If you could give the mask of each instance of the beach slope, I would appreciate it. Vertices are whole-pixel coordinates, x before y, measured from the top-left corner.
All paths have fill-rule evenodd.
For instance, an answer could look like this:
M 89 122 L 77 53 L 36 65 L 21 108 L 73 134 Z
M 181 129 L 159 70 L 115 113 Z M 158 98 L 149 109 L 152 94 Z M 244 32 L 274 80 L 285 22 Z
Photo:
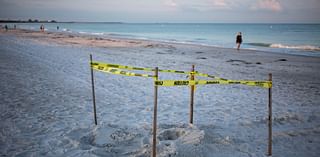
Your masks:
M 278 54 L 260 51 L 227 49 L 205 46 L 168 43 L 142 40 L 107 38 L 64 33 L 38 32 L 23 30 L 11 30 L 7 31 L 0 31 L 0 103 L 1 107 L 0 118 L 0 156 L 133 156 L 146 157 L 151 155 L 153 100 L 153 80 L 148 78 L 132 77 L 113 75 L 95 71 L 96 94 L 98 125 L 94 125 L 93 116 L 89 59 L 89 53 L 97 61 L 142 67 L 190 71 L 193 64 L 197 71 L 229 79 L 240 80 L 267 80 L 269 72 L 273 74 L 273 156 L 316 157 L 320 155 L 320 74 L 320 58 Z M 194 126 L 188 125 L 190 91 L 189 87 L 159 87 L 157 149 L 158 156 L 192 157 L 197 156 L 209 157 L 214 156 L 238 157 L 247 156 L 266 156 L 267 142 L 268 91 L 263 88 L 240 85 L 206 85 L 197 87 L 195 93 Z M 160 73 L 160 79 L 186 80 L 188 76 L 168 73 Z

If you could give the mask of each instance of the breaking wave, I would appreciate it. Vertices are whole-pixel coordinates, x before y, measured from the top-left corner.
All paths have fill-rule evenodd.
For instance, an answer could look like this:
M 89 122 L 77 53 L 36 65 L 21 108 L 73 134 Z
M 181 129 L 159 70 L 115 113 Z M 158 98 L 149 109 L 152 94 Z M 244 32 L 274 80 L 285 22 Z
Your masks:
M 295 49 L 299 50 L 316 51 L 320 51 L 320 47 L 316 46 L 308 45 L 290 45 L 278 44 L 262 43 L 247 43 L 248 45 L 262 47 L 278 48 L 287 49 Z
M 271 44 L 270 47 L 273 48 L 279 48 L 294 49 L 304 50 L 315 51 L 320 51 L 320 47 L 308 45 L 300 45 L 294 46 L 290 45 L 276 44 Z
M 100 32 L 87 32 L 81 31 L 78 33 L 83 34 L 97 35 L 104 35 L 104 33 Z

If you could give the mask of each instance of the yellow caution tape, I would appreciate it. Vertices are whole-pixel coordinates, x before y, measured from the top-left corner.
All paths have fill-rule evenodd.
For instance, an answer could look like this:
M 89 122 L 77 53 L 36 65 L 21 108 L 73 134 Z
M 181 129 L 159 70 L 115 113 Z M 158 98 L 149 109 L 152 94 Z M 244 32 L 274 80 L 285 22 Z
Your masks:
M 151 68 L 146 68 L 138 67 L 130 66 L 115 64 L 106 63 L 96 62 L 92 62 L 91 65 L 107 67 L 114 68 L 123 69 L 130 70 L 134 70 L 151 71 L 155 71 L 155 69 Z M 164 70 L 160 69 L 157 71 L 162 72 L 174 73 L 185 74 L 190 74 L 191 72 L 180 71 L 176 70 Z
M 235 80 L 230 80 L 206 74 L 195 71 L 196 72 L 190 72 L 174 70 L 165 70 L 159 69 L 159 72 L 162 72 L 175 73 L 193 75 L 202 77 L 206 77 L 211 78 L 216 80 L 171 80 L 155 81 L 155 85 L 160 86 L 175 86 L 190 85 L 188 86 L 195 85 L 216 84 L 241 84 L 251 86 L 257 86 L 265 88 L 271 88 L 272 86 L 272 82 L 270 81 L 257 81 Z M 120 70 L 120 69 L 133 70 L 151 71 L 155 71 L 155 69 L 130 66 L 121 65 L 117 64 L 113 64 L 97 62 L 91 62 L 91 67 L 96 70 L 109 73 L 128 76 L 132 76 L 149 77 L 155 78 L 155 76 L 154 75 L 144 74 L 139 74 Z
M 116 64 L 105 63 L 97 62 L 92 62 L 91 65 L 93 66 L 97 66 L 111 68 L 125 69 L 128 70 L 138 70 L 149 71 L 153 71 L 153 69 L 151 68 L 144 68 L 138 67 L 128 66 Z
M 122 65 L 118 64 L 114 64 L 98 62 L 92 62 L 91 65 L 96 66 L 100 66 L 110 68 L 114 68 L 130 70 L 134 70 L 151 71 L 155 71 L 155 69 L 150 68 L 146 68 L 130 66 Z M 222 78 L 221 78 L 207 74 L 196 72 L 198 71 L 192 72 L 183 71 L 177 70 L 168 70 L 160 69 L 157 71 L 162 72 L 172 73 L 183 74 L 188 74 L 186 75 L 192 74 L 196 76 L 207 77 L 215 79 L 227 80 Z
M 251 86 L 256 86 L 266 88 L 271 88 L 272 86 L 272 82 L 270 81 L 254 81 L 236 80 L 226 80 L 228 81 L 220 80 L 156 80 L 154 82 L 156 86 L 182 86 L 187 85 L 185 86 L 197 85 L 216 84 L 241 84 Z
M 131 76 L 146 77 L 156 77 L 153 75 L 145 74 L 141 74 L 130 72 L 120 70 L 116 68 L 110 68 L 105 66 L 95 65 L 91 64 L 93 65 L 91 65 L 93 69 L 100 71 L 109 73 L 114 74 L 127 76 Z

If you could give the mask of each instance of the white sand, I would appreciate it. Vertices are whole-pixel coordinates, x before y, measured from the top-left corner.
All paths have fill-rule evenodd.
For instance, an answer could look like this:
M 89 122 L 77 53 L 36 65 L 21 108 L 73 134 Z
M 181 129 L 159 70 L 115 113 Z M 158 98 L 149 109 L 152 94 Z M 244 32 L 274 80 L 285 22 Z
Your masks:
M 283 55 L 273 53 L 248 50 L 238 50 L 190 45 L 161 43 L 138 40 L 104 39 L 65 34 L 40 33 L 17 30 L 19 31 L 0 32 L 0 103 L 1 107 L 0 138 L 0 156 L 150 156 L 152 135 L 153 93 L 153 79 L 121 76 L 95 72 L 98 120 L 98 126 L 94 126 L 93 117 L 89 60 L 89 53 L 93 54 L 94 60 L 143 67 L 158 67 L 162 69 L 190 70 L 192 64 L 196 65 L 196 70 L 230 79 L 268 80 L 268 73 L 273 73 L 273 156 L 308 157 L 319 156 L 320 152 L 320 58 Z M 208 85 L 196 87 L 194 126 L 188 125 L 190 91 L 188 87 L 159 87 L 158 116 L 158 156 L 169 156 L 186 157 L 202 156 L 206 157 L 217 156 L 237 157 L 248 156 L 266 156 L 267 146 L 267 89 L 237 85 Z M 159 79 L 186 79 L 186 76 L 161 73 Z

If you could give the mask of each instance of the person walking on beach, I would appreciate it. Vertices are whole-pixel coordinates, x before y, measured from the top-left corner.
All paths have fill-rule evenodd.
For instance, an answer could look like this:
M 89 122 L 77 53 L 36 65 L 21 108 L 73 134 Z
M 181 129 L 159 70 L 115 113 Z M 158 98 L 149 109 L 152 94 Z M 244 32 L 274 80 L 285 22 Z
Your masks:
M 41 32 L 44 32 L 44 25 L 42 23 L 40 27 Z
M 240 46 L 242 42 L 242 33 L 240 32 L 239 31 L 236 37 L 237 50 L 241 49 L 240 48 Z

